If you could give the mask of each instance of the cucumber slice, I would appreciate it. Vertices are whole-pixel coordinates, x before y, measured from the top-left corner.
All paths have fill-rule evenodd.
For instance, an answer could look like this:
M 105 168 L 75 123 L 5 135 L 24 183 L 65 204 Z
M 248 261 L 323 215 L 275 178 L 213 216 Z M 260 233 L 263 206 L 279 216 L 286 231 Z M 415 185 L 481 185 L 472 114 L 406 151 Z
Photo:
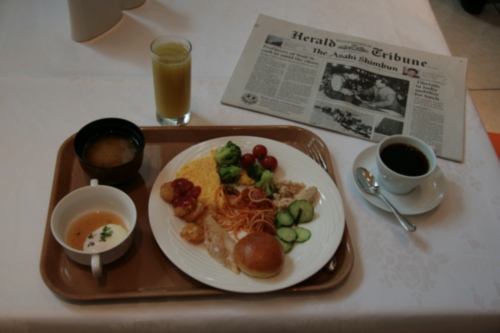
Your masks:
M 284 253 L 286 253 L 290 252 L 293 248 L 293 243 L 289 243 L 284 241 L 278 237 L 276 235 L 276 237 L 280 243 L 281 243 L 283 247 Z
M 290 212 L 287 210 L 281 210 L 276 214 L 275 223 L 276 227 L 291 227 L 294 223 L 294 219 Z
M 306 241 L 310 239 L 311 235 L 311 233 L 308 229 L 301 227 L 297 227 L 294 229 L 297 234 L 297 238 L 296 238 L 295 242 L 299 242 L 301 243 Z
M 314 207 L 311 203 L 306 200 L 295 200 L 290 204 L 289 209 L 289 210 L 295 221 L 295 223 L 304 223 L 309 222 L 313 219 L 314 215 Z
M 277 236 L 282 240 L 289 243 L 293 243 L 296 239 L 297 238 L 297 234 L 294 229 L 293 229 L 289 227 L 281 227 L 277 229 Z

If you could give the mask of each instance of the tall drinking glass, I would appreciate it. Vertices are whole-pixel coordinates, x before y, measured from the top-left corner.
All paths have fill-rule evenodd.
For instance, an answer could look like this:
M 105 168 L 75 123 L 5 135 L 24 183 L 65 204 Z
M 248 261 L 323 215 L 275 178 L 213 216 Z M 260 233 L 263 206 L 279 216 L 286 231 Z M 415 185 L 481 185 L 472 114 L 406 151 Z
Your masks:
M 187 124 L 190 120 L 191 77 L 191 43 L 185 38 L 178 36 L 163 36 L 155 39 L 151 44 L 152 66 L 154 83 L 156 107 L 156 116 L 159 123 L 166 126 L 177 126 Z

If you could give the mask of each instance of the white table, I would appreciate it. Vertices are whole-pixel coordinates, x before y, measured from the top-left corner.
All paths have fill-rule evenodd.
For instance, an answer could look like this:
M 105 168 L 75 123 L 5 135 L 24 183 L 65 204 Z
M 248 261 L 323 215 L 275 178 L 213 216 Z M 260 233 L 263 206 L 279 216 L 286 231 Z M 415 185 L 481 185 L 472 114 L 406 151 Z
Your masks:
M 199 332 L 308 331 L 390 332 L 455 331 L 499 332 L 500 325 L 500 165 L 472 102 L 467 95 L 465 158 L 463 163 L 438 160 L 446 176 L 448 190 L 440 206 L 427 213 L 410 218 L 419 228 L 415 234 L 406 233 L 390 214 L 372 206 L 358 193 L 351 179 L 351 166 L 356 156 L 372 143 L 339 134 L 220 104 L 220 99 L 259 13 L 301 24 L 449 56 L 449 50 L 427 1 L 372 0 L 264 1 L 223 0 L 213 1 L 147 1 L 143 6 L 126 12 L 122 20 L 108 32 L 89 42 L 77 43 L 71 39 L 67 2 L 63 0 L 31 1 L 2 0 L 0 4 L 0 163 L 2 171 L 0 181 L 0 332 L 13 332 L 69 330 L 76 332 L 133 332 L 152 331 Z M 83 304 L 68 302 L 54 295 L 42 281 L 39 270 L 40 255 L 57 152 L 63 141 L 88 122 L 104 117 L 125 118 L 141 126 L 155 126 L 153 89 L 148 48 L 154 36 L 172 33 L 186 36 L 193 44 L 193 94 L 195 109 L 190 125 L 296 125 L 305 127 L 317 134 L 327 143 L 335 169 L 337 184 L 344 201 L 347 222 L 356 256 L 352 272 L 342 285 L 322 293 L 242 295 L 88 303 Z

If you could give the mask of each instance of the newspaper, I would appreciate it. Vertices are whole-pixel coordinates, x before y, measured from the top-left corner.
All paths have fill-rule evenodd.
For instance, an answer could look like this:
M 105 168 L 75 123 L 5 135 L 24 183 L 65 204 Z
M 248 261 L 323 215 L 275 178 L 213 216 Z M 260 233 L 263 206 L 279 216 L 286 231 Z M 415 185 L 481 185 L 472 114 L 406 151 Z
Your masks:
M 417 137 L 434 147 L 438 156 L 455 161 L 462 161 L 464 152 L 465 86 L 467 59 L 434 54 L 295 24 L 260 14 L 222 98 L 221 103 L 280 117 L 375 142 L 393 134 L 403 134 Z

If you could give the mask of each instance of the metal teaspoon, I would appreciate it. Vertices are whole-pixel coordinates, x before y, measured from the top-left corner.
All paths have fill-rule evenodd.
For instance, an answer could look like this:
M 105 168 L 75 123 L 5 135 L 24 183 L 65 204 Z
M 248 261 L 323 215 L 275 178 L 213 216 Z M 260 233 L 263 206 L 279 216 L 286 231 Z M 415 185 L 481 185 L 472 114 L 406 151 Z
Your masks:
M 397 210 L 378 190 L 379 186 L 375 178 L 371 172 L 362 167 L 358 167 L 355 171 L 356 177 L 358 181 L 364 190 L 368 193 L 377 195 L 384 201 L 394 214 L 402 225 L 407 231 L 412 232 L 416 231 L 417 227 L 400 214 Z

